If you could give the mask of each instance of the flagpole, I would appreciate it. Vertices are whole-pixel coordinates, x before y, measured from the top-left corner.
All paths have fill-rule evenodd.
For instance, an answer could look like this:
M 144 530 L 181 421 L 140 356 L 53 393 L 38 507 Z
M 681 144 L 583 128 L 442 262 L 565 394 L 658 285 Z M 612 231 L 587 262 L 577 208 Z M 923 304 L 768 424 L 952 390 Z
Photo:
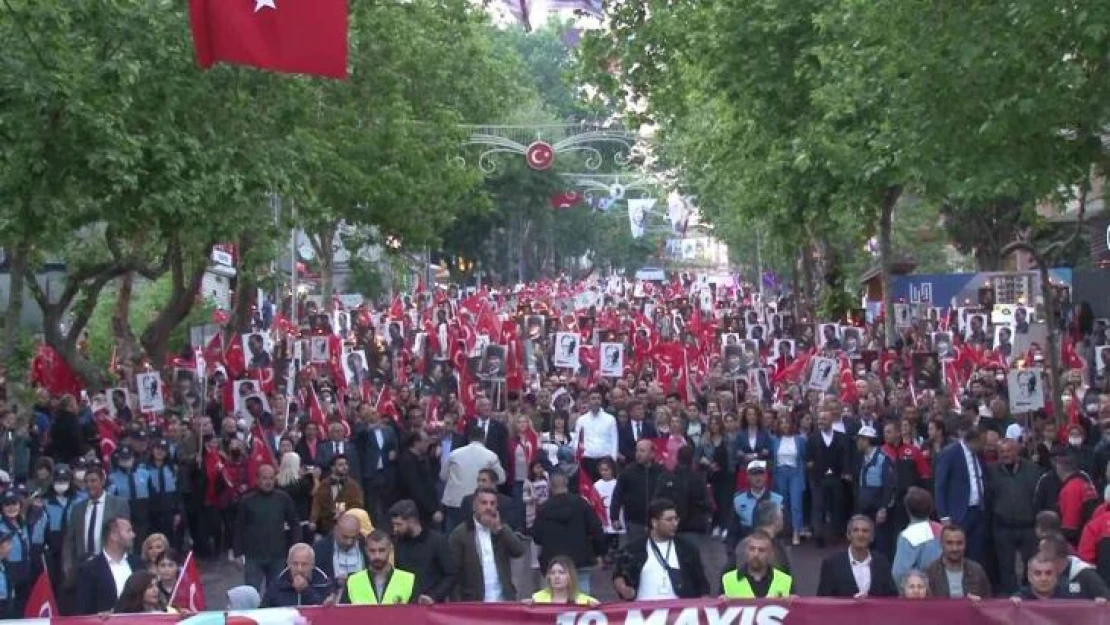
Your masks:
M 290 283 L 291 295 L 291 322 L 299 328 L 298 313 L 297 272 L 296 249 L 297 217 L 295 201 L 291 199 L 291 207 L 292 221 L 290 239 L 290 253 L 291 275 Z

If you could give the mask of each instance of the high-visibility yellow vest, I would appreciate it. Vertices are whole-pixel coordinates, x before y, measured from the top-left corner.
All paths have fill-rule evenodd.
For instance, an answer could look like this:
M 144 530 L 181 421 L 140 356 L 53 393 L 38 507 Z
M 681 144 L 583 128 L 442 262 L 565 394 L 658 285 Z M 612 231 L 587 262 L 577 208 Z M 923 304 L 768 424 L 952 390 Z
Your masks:
M 739 577 L 737 570 L 729 570 L 722 575 L 722 587 L 723 593 L 727 598 L 750 599 L 757 598 L 747 577 Z M 792 576 L 772 567 L 771 572 L 772 577 L 766 598 L 789 597 L 792 589 Z
M 552 594 L 549 590 L 545 589 L 533 593 L 532 597 L 533 603 L 544 603 L 548 604 L 553 602 Z M 579 592 L 574 599 L 573 603 L 577 605 L 588 605 L 592 602 L 597 602 L 594 598 L 586 594 Z
M 381 598 L 377 596 L 368 570 L 364 570 L 347 577 L 347 592 L 351 605 L 378 605 L 405 604 L 410 602 L 414 591 L 415 575 L 399 569 L 393 569 L 388 579 Z

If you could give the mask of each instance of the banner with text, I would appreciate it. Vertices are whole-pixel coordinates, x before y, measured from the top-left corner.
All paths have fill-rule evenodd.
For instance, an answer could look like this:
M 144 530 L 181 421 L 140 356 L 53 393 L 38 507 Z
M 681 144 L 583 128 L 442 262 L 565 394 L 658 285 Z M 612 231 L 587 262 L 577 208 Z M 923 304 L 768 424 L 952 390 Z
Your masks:
M 434 606 L 345 606 L 265 609 L 246 612 L 204 612 L 192 616 L 139 614 L 108 617 L 67 617 L 51 619 L 24 619 L 23 623 L 70 625 L 101 625 L 107 620 L 136 625 L 312 625 L 349 625 L 353 623 L 394 623 L 408 625 L 826 625 L 830 623 L 851 623 L 855 625 L 933 625 L 940 622 L 949 625 L 1110 625 L 1110 607 L 1083 600 L 1014 603 L 1005 599 L 975 603 L 961 600 L 869 600 L 799 599 L 789 602 L 757 602 L 702 599 L 643 603 L 613 603 L 591 608 L 580 606 L 526 606 L 518 604 L 446 604 Z

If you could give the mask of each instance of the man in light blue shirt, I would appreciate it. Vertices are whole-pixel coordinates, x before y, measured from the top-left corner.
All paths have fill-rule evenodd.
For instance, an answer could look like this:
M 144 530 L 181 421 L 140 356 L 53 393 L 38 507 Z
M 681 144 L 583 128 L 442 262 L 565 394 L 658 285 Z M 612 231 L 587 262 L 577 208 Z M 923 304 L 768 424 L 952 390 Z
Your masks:
M 915 486 L 909 488 L 904 499 L 904 504 L 911 522 L 900 534 L 897 540 L 892 567 L 892 575 L 896 583 L 900 586 L 905 575 L 912 569 L 923 570 L 942 555 L 942 548 L 939 538 L 940 527 L 932 522 L 929 517 L 933 508 L 933 500 L 931 494 L 925 489 Z

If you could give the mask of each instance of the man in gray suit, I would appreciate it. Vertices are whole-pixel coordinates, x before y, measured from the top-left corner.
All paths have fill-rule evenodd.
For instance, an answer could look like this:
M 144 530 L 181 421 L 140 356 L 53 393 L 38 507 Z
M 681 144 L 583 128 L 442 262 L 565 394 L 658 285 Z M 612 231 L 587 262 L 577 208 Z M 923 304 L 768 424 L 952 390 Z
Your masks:
M 130 519 L 130 512 L 127 500 L 105 492 L 105 475 L 100 465 L 93 465 L 88 468 L 84 480 L 88 499 L 75 504 L 71 510 L 63 545 L 63 568 L 66 580 L 74 581 L 73 576 L 83 562 L 101 552 L 102 529 L 108 521 L 118 518 Z

